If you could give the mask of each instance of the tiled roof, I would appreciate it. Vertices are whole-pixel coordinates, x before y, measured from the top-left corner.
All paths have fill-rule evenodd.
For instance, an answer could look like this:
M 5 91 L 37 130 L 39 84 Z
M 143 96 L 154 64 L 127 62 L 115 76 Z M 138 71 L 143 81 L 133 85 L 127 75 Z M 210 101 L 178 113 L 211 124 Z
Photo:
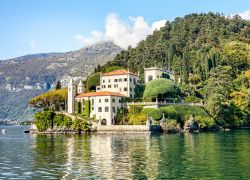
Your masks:
M 133 73 L 123 69 L 119 70 L 117 70 L 110 72 L 101 74 L 103 75 L 101 76 L 106 76 L 121 75 L 125 75 L 129 74 L 132 75 L 137 76 L 137 75 Z
M 96 92 L 82 93 L 76 96 L 76 98 L 86 97 L 101 96 L 118 96 L 120 97 L 125 96 L 123 94 L 115 92 L 101 91 L 103 92 Z

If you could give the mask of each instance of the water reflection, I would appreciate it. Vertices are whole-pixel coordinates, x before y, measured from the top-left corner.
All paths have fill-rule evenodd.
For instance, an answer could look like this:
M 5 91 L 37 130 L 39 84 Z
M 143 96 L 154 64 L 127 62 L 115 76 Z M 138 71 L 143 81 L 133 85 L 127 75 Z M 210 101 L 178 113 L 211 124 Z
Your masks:
M 229 133 L 212 133 L 190 134 L 157 135 L 143 134 L 97 134 L 89 136 L 65 135 L 25 135 L 21 132 L 14 130 L 11 134 L 11 128 L 10 133 L 0 137 L 0 179 L 7 178 L 30 179 L 134 179 L 175 179 L 179 178 L 190 179 L 246 179 L 250 176 L 250 172 L 246 169 L 250 169 L 250 131 L 237 131 Z

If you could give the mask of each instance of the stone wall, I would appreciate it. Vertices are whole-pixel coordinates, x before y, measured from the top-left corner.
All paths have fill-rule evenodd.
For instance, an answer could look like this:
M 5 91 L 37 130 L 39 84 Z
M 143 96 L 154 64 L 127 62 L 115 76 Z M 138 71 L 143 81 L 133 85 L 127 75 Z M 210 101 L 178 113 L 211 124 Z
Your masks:
M 112 125 L 110 126 L 97 126 L 97 132 L 144 132 L 159 131 L 161 130 L 160 126 L 156 125 L 149 125 L 151 126 L 145 125 Z

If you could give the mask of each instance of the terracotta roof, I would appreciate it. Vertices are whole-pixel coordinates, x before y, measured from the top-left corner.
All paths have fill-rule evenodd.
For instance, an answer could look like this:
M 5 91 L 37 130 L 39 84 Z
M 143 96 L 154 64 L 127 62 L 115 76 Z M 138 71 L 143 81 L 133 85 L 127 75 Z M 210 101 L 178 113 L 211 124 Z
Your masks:
M 120 75 L 124 75 L 131 74 L 129 75 L 139 76 L 133 73 L 128 71 L 129 70 L 121 69 L 121 70 L 117 70 L 110 72 L 101 74 L 103 75 L 101 76 L 107 76 Z
M 97 96 L 121 96 L 119 97 L 125 96 L 123 94 L 115 92 L 101 91 L 103 92 L 96 92 L 82 93 L 76 96 L 76 98 L 86 97 Z

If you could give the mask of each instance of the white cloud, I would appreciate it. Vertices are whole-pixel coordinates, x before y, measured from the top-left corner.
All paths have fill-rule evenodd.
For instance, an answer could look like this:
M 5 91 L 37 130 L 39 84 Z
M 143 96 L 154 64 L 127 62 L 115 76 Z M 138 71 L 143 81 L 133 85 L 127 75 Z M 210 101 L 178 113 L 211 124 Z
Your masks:
M 250 20 L 250 10 L 246 10 L 248 11 L 245 11 L 241 13 L 238 14 L 244 19 L 249 20 Z
M 136 46 L 138 42 L 146 38 L 148 34 L 152 34 L 155 29 L 159 29 L 165 25 L 166 20 L 162 20 L 154 22 L 150 25 L 149 24 L 142 16 L 134 17 L 129 17 L 130 23 L 127 23 L 121 20 L 117 14 L 111 13 L 106 17 L 105 24 L 105 30 L 104 32 L 96 31 L 92 31 L 89 37 L 86 37 L 80 34 L 79 34 L 75 37 L 78 43 L 82 44 L 83 45 L 88 45 L 93 44 L 99 41 L 104 41 L 108 40 L 112 41 L 119 46 L 123 48 L 127 48 L 130 44 L 133 48 L 134 47 Z
M 31 40 L 30 45 L 30 46 L 32 49 L 36 49 L 37 47 L 37 46 L 34 40 Z

